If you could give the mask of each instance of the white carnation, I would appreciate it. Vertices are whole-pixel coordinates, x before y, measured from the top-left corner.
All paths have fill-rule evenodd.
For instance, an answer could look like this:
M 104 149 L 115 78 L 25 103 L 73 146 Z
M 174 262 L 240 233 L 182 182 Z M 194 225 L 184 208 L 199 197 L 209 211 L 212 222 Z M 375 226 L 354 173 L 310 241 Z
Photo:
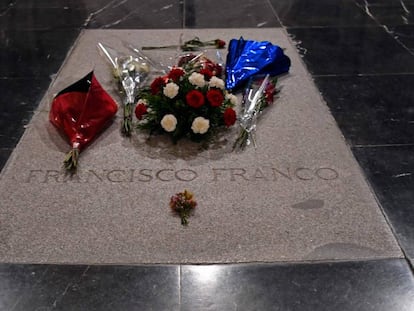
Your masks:
M 163 91 L 164 95 L 172 99 L 173 98 L 177 95 L 179 90 L 179 86 L 176 84 L 172 82 L 169 82 L 163 89 Z
M 194 133 L 203 134 L 207 132 L 209 128 L 209 120 L 202 117 L 196 117 L 193 121 L 191 128 Z
M 193 72 L 189 77 L 188 79 L 191 84 L 196 86 L 201 87 L 205 86 L 206 80 L 205 82 L 204 75 L 201 74 L 196 72 Z
M 209 82 L 209 86 L 212 87 L 218 88 L 224 90 L 225 86 L 225 84 L 223 80 L 219 78 L 218 78 L 215 76 L 211 77 L 211 78 Z
M 236 97 L 234 94 L 228 93 L 228 95 L 227 93 L 225 97 L 227 100 L 231 100 L 230 101 L 233 105 L 237 105 L 238 101 L 237 95 Z
M 137 105 L 142 104 L 146 106 L 148 105 L 147 101 L 144 99 L 140 98 L 137 103 Z
M 164 116 L 161 121 L 161 125 L 164 130 L 168 132 L 172 132 L 176 129 L 177 121 L 177 120 L 175 116 L 171 114 L 168 114 Z

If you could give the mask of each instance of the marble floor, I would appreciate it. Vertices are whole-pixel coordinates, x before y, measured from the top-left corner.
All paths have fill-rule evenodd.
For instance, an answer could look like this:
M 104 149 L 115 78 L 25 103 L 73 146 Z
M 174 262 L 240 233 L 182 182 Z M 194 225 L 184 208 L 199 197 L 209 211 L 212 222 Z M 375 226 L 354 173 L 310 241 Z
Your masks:
M 0 263 L 0 310 L 291 310 L 348 310 L 403 311 L 414 310 L 414 279 L 412 271 L 414 256 L 414 134 L 414 0 L 270 0 L 212 1 L 190 0 L 173 1 L 163 0 L 144 1 L 76 0 L 1 0 L 0 5 L 0 106 L 0 166 L 4 166 L 19 140 L 41 99 L 82 29 L 249 28 L 279 27 L 286 31 L 295 43 L 311 76 L 314 80 L 375 194 L 381 208 L 404 254 L 404 258 L 357 261 L 208 265 L 150 265 L 134 266 L 27 264 Z M 0 222 L 0 239 L 4 238 Z

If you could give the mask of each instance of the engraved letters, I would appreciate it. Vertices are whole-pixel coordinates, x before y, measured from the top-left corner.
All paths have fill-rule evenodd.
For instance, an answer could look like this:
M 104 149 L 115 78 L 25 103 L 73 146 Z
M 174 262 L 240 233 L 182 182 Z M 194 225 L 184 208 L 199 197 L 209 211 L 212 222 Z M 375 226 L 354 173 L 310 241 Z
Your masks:
M 202 174 L 198 173 L 195 169 L 186 168 L 176 169 L 171 167 L 169 168 L 139 168 L 90 170 L 79 170 L 77 174 L 69 175 L 62 171 L 56 170 L 29 170 L 24 180 L 25 183 L 61 184 L 68 183 L 140 183 L 161 182 L 165 183 L 172 182 L 191 182 L 201 178 L 206 182 L 233 182 L 237 183 L 256 182 L 296 182 L 329 181 L 339 179 L 339 173 L 335 169 L 328 167 L 315 167 L 317 168 L 303 167 L 293 168 L 289 167 L 281 168 L 271 167 L 243 168 L 239 167 L 223 168 L 212 168 Z

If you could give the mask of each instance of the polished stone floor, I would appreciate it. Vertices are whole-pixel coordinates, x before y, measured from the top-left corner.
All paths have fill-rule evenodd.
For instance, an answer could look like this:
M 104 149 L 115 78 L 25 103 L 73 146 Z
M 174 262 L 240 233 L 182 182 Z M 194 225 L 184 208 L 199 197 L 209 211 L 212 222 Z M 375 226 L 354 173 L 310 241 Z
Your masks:
M 123 29 L 282 27 L 294 40 L 306 66 L 330 109 L 372 188 L 385 215 L 405 255 L 405 259 L 388 259 L 367 261 L 222 265 L 199 266 L 183 265 L 112 266 L 22 265 L 4 263 L 0 264 L 0 310 L 372 310 L 397 311 L 414 310 L 414 281 L 411 265 L 414 261 L 414 88 L 414 0 L 263 0 L 219 1 L 184 0 L 175 2 L 164 0 L 145 1 L 75 0 L 1 0 L 0 5 L 0 142 L 0 165 L 4 165 L 20 138 L 25 127 L 81 30 L 85 28 Z M 4 238 L 0 222 L 0 239 Z

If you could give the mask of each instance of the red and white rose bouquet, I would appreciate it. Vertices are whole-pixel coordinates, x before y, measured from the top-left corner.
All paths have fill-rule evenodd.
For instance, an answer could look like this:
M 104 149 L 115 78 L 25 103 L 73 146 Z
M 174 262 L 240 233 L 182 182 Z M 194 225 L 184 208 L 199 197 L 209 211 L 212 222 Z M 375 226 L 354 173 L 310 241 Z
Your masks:
M 209 137 L 219 129 L 232 126 L 236 120 L 236 113 L 233 108 L 238 98 L 226 90 L 224 81 L 220 77 L 223 68 L 206 58 L 202 53 L 198 55 L 188 55 L 181 58 L 177 67 L 173 67 L 165 76 L 157 77 L 148 88 L 139 92 L 137 105 L 135 109 L 135 113 L 138 120 L 137 127 L 143 130 L 148 130 L 150 134 L 157 133 L 164 133 L 170 135 L 173 141 L 176 142 L 183 137 L 187 137 L 195 141 L 202 141 Z

